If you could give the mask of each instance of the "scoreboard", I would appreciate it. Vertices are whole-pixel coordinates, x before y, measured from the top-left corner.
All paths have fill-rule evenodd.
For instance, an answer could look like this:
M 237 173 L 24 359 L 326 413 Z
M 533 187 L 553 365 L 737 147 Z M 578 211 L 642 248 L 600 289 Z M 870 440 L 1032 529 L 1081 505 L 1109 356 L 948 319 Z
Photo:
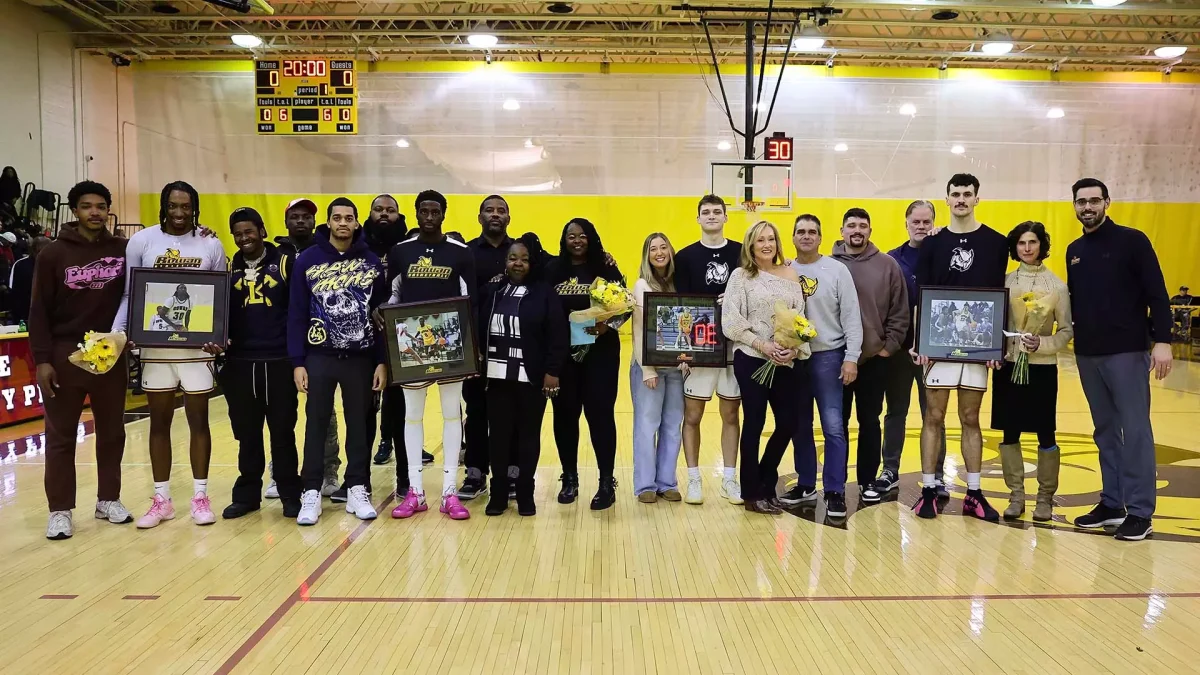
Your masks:
M 354 135 L 357 130 L 357 79 L 354 60 L 333 60 L 326 58 L 255 60 L 255 77 L 257 132 L 261 135 Z

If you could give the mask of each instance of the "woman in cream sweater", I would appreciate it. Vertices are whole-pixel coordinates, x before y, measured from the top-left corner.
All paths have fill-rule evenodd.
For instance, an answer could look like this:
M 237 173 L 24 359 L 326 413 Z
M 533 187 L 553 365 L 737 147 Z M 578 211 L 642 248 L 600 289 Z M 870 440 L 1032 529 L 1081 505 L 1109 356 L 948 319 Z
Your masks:
M 1042 264 L 1050 250 L 1050 239 L 1042 223 L 1027 221 L 1015 227 L 1007 236 L 1011 258 L 1020 263 L 1018 268 L 1006 276 L 1005 285 L 1009 290 L 1010 309 L 1007 331 L 1018 332 L 1017 317 L 1025 315 L 1024 299 L 1029 297 L 1048 308 L 1036 325 L 1027 325 L 1021 338 L 1009 338 L 1004 366 L 994 377 L 991 428 L 1004 432 L 1000 451 L 1005 481 L 1010 491 L 1010 502 L 1003 514 L 1005 519 L 1018 519 L 1025 511 L 1024 456 L 1020 442 L 1022 432 L 1036 433 L 1038 438 L 1037 465 L 1038 492 L 1033 517 L 1034 521 L 1050 521 L 1052 514 L 1053 497 L 1057 489 L 1059 472 L 1059 450 L 1055 438 L 1058 383 L 1057 353 L 1067 347 L 1073 333 L 1067 285 Z M 1014 365 L 1019 351 L 1028 352 L 1029 372 L 1026 384 L 1013 383 Z
M 781 508 L 776 492 L 779 464 L 794 433 L 799 416 L 798 404 L 809 385 L 804 362 L 811 353 L 807 343 L 796 350 L 783 348 L 774 341 L 773 318 L 777 301 L 803 314 L 805 305 L 803 292 L 797 273 L 785 264 L 778 231 L 774 225 L 761 220 L 747 231 L 743 244 L 740 266 L 731 273 L 722 307 L 722 328 L 726 337 L 734 343 L 734 372 L 742 393 L 743 419 L 740 441 L 741 483 L 746 511 L 779 515 Z M 778 366 L 769 386 L 755 382 L 752 374 L 767 362 L 767 358 Z M 760 458 L 759 443 L 769 404 L 775 421 L 775 428 Z

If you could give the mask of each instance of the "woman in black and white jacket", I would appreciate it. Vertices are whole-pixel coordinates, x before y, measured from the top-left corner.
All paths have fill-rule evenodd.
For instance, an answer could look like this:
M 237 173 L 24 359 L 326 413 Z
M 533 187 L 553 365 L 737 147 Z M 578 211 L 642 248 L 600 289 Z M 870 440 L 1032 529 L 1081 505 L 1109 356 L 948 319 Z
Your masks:
M 558 296 L 550 285 L 543 280 L 540 244 L 528 235 L 513 242 L 507 253 L 504 276 L 482 288 L 476 329 L 483 359 L 483 376 L 486 382 L 490 461 L 492 467 L 519 466 L 516 490 L 519 514 L 527 517 L 537 513 L 533 498 L 535 472 L 540 454 L 541 427 L 547 401 L 559 394 L 559 376 L 569 350 L 568 324 Z M 509 477 L 504 470 L 494 471 L 486 515 L 500 515 L 506 510 L 509 492 Z

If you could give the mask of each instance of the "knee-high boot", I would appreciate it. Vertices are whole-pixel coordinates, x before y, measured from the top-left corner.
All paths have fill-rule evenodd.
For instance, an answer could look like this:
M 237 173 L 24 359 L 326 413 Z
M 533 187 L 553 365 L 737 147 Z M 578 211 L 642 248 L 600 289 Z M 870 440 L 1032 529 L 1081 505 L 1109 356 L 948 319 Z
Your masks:
M 1035 508 L 1032 517 L 1034 521 L 1044 522 L 1052 519 L 1053 498 L 1057 490 L 1059 480 L 1060 458 L 1060 452 L 1058 446 L 1048 448 L 1039 448 L 1037 469 L 1038 489 Z
M 1019 518 L 1025 511 L 1024 468 L 1023 456 L 1020 443 L 1014 444 L 1003 444 L 999 446 L 1005 483 L 1010 491 L 1009 504 L 1003 513 L 1003 517 L 1010 520 Z

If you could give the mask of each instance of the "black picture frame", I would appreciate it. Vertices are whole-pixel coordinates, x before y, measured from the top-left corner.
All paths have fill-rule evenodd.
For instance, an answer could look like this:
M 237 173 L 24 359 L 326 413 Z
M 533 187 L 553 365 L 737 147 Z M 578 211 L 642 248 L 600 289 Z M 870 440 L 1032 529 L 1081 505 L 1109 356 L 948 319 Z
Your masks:
M 709 367 L 719 368 L 727 366 L 727 342 L 721 328 L 721 306 L 717 295 L 704 294 L 647 293 L 643 297 L 642 320 L 642 365 L 646 367 L 674 367 L 684 363 L 692 367 Z M 687 308 L 689 329 L 681 332 L 679 323 L 683 308 Z M 699 342 L 703 348 L 696 349 Z
M 199 348 L 208 343 L 225 345 L 228 337 L 229 292 L 230 276 L 228 272 L 190 269 L 134 268 L 131 273 L 129 310 L 127 332 L 130 340 L 139 347 L 168 348 Z M 162 286 L 186 286 L 186 298 L 180 300 L 175 296 L 162 296 L 168 291 Z
M 920 288 L 916 319 L 916 348 L 918 353 L 935 361 L 970 363 L 981 363 L 1004 360 L 1006 347 L 1004 333 L 1006 329 L 1009 307 L 1009 290 L 1005 288 L 986 289 L 976 288 L 927 286 Z
M 432 381 L 450 381 L 467 379 L 480 373 L 473 315 L 469 296 L 381 306 L 379 310 L 384 326 L 390 386 Z M 401 340 L 400 324 L 405 325 L 407 340 Z

